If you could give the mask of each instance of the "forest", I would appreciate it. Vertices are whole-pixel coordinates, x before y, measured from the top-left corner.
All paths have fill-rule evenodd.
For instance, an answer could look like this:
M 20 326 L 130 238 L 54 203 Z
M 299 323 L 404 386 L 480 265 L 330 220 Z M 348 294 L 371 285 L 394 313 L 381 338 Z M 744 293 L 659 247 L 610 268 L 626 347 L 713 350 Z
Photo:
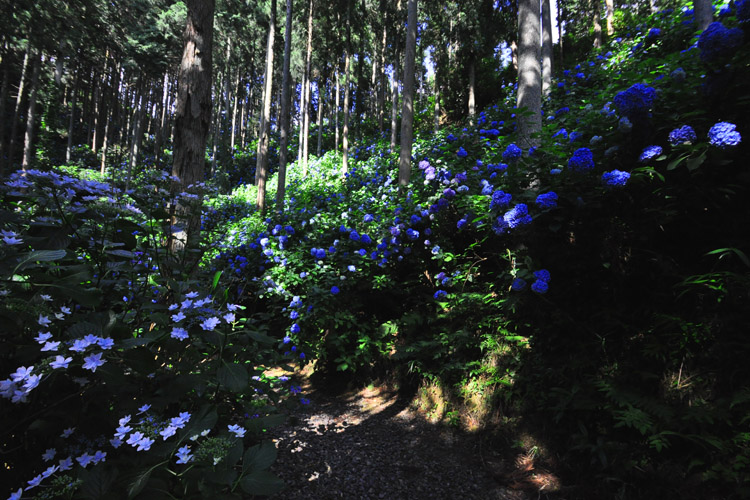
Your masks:
M 536 499 L 750 499 L 750 342 L 742 337 L 750 321 L 750 0 L 516 0 L 38 0 L 0 1 L 0 472 L 0 494 L 19 499 L 471 498 Z M 405 436 L 366 489 L 349 490 L 318 474 L 320 464 L 296 458 L 281 436 L 303 435 L 302 422 L 360 390 L 393 392 L 415 418 L 414 430 L 454 435 L 467 454 L 439 444 L 445 460 L 463 464 L 466 475 L 426 470 L 408 448 L 418 432 Z M 366 432 L 349 423 L 346 442 L 324 433 L 316 440 L 341 455 L 329 477 L 369 476 L 347 466 L 346 456 L 371 464 Z M 415 478 L 391 489 L 389 459 Z M 494 484 L 493 496 L 475 478 L 482 473 Z

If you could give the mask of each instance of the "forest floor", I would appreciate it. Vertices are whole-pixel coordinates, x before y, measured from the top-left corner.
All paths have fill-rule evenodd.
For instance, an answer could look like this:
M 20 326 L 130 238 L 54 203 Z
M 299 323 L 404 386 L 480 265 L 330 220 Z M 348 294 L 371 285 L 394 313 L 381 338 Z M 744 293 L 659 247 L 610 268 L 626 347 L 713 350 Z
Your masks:
M 280 452 L 272 470 L 286 482 L 288 487 L 274 498 L 289 500 L 300 499 L 407 499 L 411 500 L 432 499 L 527 500 L 546 497 L 559 487 L 559 479 L 543 470 L 535 470 L 534 456 L 514 456 L 495 450 L 481 434 L 463 432 L 458 427 L 433 422 L 414 405 L 414 398 L 387 387 L 375 386 L 359 389 L 332 390 L 322 384 L 311 382 L 310 370 L 295 373 L 295 380 L 311 403 L 296 410 L 285 424 L 269 431 Z

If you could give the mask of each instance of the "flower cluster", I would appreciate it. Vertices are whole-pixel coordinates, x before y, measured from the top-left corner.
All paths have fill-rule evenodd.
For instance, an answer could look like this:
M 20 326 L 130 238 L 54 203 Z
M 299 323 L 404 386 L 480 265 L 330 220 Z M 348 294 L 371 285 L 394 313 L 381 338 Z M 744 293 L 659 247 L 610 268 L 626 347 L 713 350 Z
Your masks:
M 711 63 L 722 58 L 725 55 L 730 54 L 742 44 L 744 35 L 742 30 L 738 28 L 731 29 L 727 28 L 720 22 L 712 22 L 701 34 L 698 41 L 698 47 L 700 50 L 700 59 L 707 63 Z
M 630 177 L 630 173 L 624 171 L 616 170 L 604 173 L 601 178 L 602 182 L 605 186 L 614 187 L 620 187 L 625 186 L 628 181 Z
M 626 117 L 633 121 L 647 117 L 648 113 L 652 106 L 656 95 L 655 89 L 643 84 L 638 83 L 633 85 L 628 89 L 617 94 L 614 99 L 614 104 L 618 112 L 621 116 Z
M 548 270 L 543 269 L 534 272 L 534 275 L 537 279 L 531 286 L 532 291 L 537 292 L 535 293 L 543 294 L 547 292 L 549 288 L 549 281 L 551 280 L 551 276 Z
M 569 168 L 575 171 L 581 172 L 590 170 L 594 168 L 593 153 L 591 149 L 587 148 L 580 148 L 574 152 L 568 163 Z
M 515 144 L 512 143 L 506 148 L 502 155 L 503 161 L 507 163 L 512 163 L 516 161 L 521 158 L 522 154 L 522 149 Z
M 663 150 L 661 146 L 656 145 L 652 145 L 645 148 L 639 158 L 640 163 L 645 163 L 661 155 Z
M 503 215 L 503 220 L 511 229 L 531 223 L 532 219 L 528 212 L 528 208 L 526 204 L 518 204 Z
M 688 125 L 685 125 L 671 131 L 668 137 L 668 140 L 671 145 L 676 146 L 682 144 L 690 144 L 697 140 L 697 136 L 693 128 Z
M 512 195 L 501 190 L 497 190 L 492 193 L 492 197 L 490 203 L 490 210 L 494 209 L 505 208 L 511 203 Z
M 549 192 L 538 195 L 536 199 L 536 203 L 539 207 L 544 208 L 555 208 L 557 205 L 558 195 L 554 192 Z
M 736 131 L 736 125 L 726 122 L 719 122 L 711 127 L 708 134 L 709 142 L 710 144 L 723 149 L 736 146 L 741 142 L 741 137 L 740 133 Z

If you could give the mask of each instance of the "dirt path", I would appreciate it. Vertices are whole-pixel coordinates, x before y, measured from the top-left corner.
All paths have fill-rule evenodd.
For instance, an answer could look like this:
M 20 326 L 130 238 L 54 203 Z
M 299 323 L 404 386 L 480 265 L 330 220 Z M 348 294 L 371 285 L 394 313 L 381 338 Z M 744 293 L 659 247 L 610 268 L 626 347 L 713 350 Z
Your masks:
M 410 400 L 386 389 L 371 388 L 335 395 L 325 394 L 312 388 L 308 380 L 302 379 L 303 390 L 312 402 L 290 418 L 290 423 L 271 431 L 280 452 L 272 470 L 288 483 L 287 490 L 273 498 L 288 500 L 299 499 L 410 499 L 441 499 L 524 500 L 532 498 L 519 489 L 511 489 L 499 468 L 497 458 L 488 450 L 481 450 L 481 440 L 451 427 L 432 424 L 410 407 Z

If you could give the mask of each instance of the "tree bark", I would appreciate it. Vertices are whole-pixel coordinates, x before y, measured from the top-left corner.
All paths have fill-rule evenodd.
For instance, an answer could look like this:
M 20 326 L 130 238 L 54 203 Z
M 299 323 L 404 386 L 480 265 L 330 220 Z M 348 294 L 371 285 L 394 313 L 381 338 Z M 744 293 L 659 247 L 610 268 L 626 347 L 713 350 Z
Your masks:
M 345 71 L 344 98 L 344 118 L 342 140 L 343 158 L 343 162 L 342 166 L 344 175 L 348 172 L 348 144 L 350 108 L 350 91 L 349 87 L 350 83 L 350 71 L 351 33 L 349 20 L 350 18 L 350 9 L 349 4 L 347 4 L 346 27 L 347 34 L 345 60 Z
M 317 84 L 318 94 L 318 101 L 317 124 L 317 139 L 316 156 L 319 157 L 321 156 L 322 141 L 322 128 L 323 107 L 325 88 L 322 84 L 321 78 L 319 79 Z
M 335 102 L 333 107 L 335 115 L 335 151 L 338 152 L 339 148 L 339 143 L 340 139 L 339 132 L 339 116 L 340 94 L 340 89 L 338 67 L 339 62 L 337 60 L 337 67 L 334 73 L 335 83 Z
M 539 0 L 519 0 L 519 27 L 518 62 L 519 66 L 518 75 L 518 85 L 517 106 L 519 110 L 518 119 L 518 136 L 519 146 L 523 148 L 538 147 L 540 141 L 539 136 L 533 137 L 541 131 L 541 75 L 540 52 L 540 5 Z
M 391 75 L 391 93 L 392 97 L 391 118 L 391 136 L 389 150 L 392 153 L 395 149 L 397 134 L 398 112 L 398 104 L 399 100 L 398 93 L 398 82 L 396 78 L 396 74 L 400 58 L 397 52 Z
M 9 70 L 10 62 L 4 53 L 3 61 L 2 84 L 0 88 L 0 117 L 4 117 L 0 121 L 0 177 L 4 176 L 5 157 L 4 159 L 5 147 L 5 127 L 6 101 L 8 96 L 9 78 Z
M 440 123 L 440 100 L 439 71 L 439 65 L 437 62 L 437 55 L 435 56 L 434 83 L 434 132 L 436 135 L 439 131 Z
M 551 13 L 550 0 L 542 0 L 542 91 L 544 96 L 548 96 L 551 85 L 551 77 L 553 69 L 552 25 L 551 22 Z M 610 2 L 613 0 L 606 0 Z
M 12 169 L 15 152 L 17 129 L 20 118 L 20 110 L 23 97 L 26 75 L 31 48 L 30 43 L 27 43 L 26 49 L 22 66 L 21 76 L 19 84 L 11 127 L 11 132 L 9 142 L 7 165 Z
M 274 50 L 273 52 L 276 18 L 276 10 L 277 4 L 276 0 L 272 0 L 271 7 L 267 48 L 264 97 L 263 102 L 263 124 L 260 134 L 259 142 L 260 146 L 260 153 L 257 158 L 256 166 L 257 206 L 259 212 L 264 214 L 266 207 L 266 186 L 268 162 L 269 127 L 270 123 L 270 107 L 272 95 L 273 66 Z
M 609 36 L 613 35 L 614 31 L 614 0 L 605 0 L 607 12 L 606 16 L 606 20 L 607 34 Z
M 22 163 L 22 170 L 26 171 L 30 167 L 35 156 L 33 149 L 33 142 L 36 113 L 36 102 L 39 84 L 39 75 L 41 70 L 41 66 L 45 59 L 43 55 L 35 52 L 33 56 L 33 64 L 31 85 L 29 97 L 28 109 L 26 123 L 26 130 L 24 140 L 24 151 Z
M 700 31 L 704 31 L 713 21 L 713 6 L 711 0 L 694 0 L 694 15 Z
M 71 97 L 70 101 L 71 105 L 68 128 L 68 132 L 66 152 L 66 163 L 70 163 L 72 152 L 73 135 L 75 119 L 75 113 L 77 101 L 77 96 L 80 78 L 80 71 L 77 70 L 71 94 Z
M 593 20 L 594 26 L 594 48 L 600 48 L 603 42 L 602 39 L 601 12 L 601 6 L 599 0 L 594 0 L 593 4 L 594 6 Z
M 237 71 L 235 80 L 233 102 L 233 107 L 231 125 L 230 146 L 230 150 L 233 154 L 235 149 L 236 131 L 236 126 L 237 114 L 239 95 L 239 90 L 240 80 L 239 71 Z
M 398 182 L 402 187 L 409 184 L 411 169 L 411 157 L 413 137 L 414 97 L 414 71 L 416 54 L 417 12 L 417 0 L 408 0 L 408 18 L 404 68 L 404 83 L 402 117 L 400 145 L 401 145 Z
M 206 139 L 211 122 L 212 52 L 214 10 L 215 6 L 214 0 L 186 0 L 188 10 L 186 28 L 184 34 L 184 49 L 178 77 L 179 84 L 175 112 L 174 137 L 174 159 L 171 173 L 178 178 L 173 188 L 183 192 L 187 186 L 204 181 Z M 200 230 L 200 211 L 193 212 L 188 215 L 184 207 L 176 206 L 177 218 L 173 219 L 175 230 L 171 238 L 178 243 L 172 246 L 173 250 L 177 250 L 189 240 L 197 241 Z
M 378 104 L 378 130 L 382 133 L 384 129 L 385 102 L 386 88 L 386 78 L 385 65 L 386 61 L 385 57 L 387 40 L 387 15 L 383 25 L 380 61 L 379 81 Z M 381 11 L 384 10 L 385 1 L 381 0 Z
M 286 13 L 284 55 L 282 79 L 282 88 L 279 153 L 279 169 L 277 177 L 277 190 L 276 207 L 279 212 L 283 211 L 285 194 L 286 174 L 288 150 L 290 111 L 290 69 L 292 34 L 292 18 L 293 0 L 286 0 Z
M 475 64 L 472 55 L 472 60 L 469 66 L 469 85 L 468 108 L 468 114 L 470 122 L 473 125 L 475 122 L 476 109 L 475 106 Z

